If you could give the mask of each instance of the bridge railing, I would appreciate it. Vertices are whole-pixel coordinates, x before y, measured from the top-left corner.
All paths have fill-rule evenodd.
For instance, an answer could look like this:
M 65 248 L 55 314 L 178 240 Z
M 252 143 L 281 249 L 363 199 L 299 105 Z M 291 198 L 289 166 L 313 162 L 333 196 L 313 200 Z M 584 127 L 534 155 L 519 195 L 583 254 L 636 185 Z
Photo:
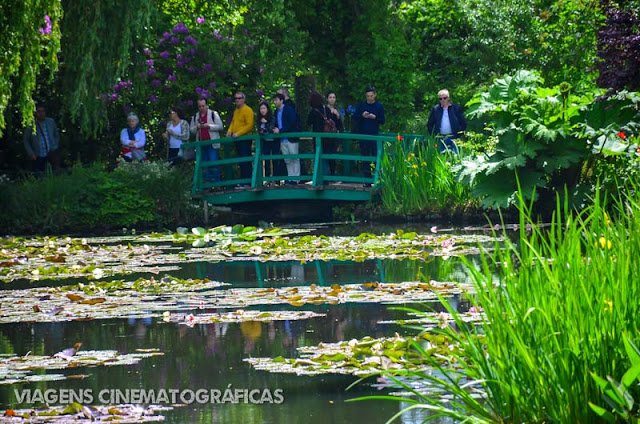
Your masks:
M 379 180 L 380 164 L 386 142 L 394 143 L 411 137 L 420 139 L 422 135 L 400 135 L 387 133 L 376 136 L 348 133 L 329 133 L 298 132 L 294 133 L 268 134 L 269 139 L 296 138 L 301 143 L 310 144 L 314 147 L 313 152 L 303 152 L 293 155 L 275 154 L 267 155 L 263 154 L 264 140 L 258 133 L 234 138 L 228 137 L 212 140 L 184 143 L 182 147 L 195 149 L 195 166 L 192 192 L 195 196 L 208 190 L 229 189 L 245 183 L 252 189 L 262 189 L 265 183 L 285 180 L 310 183 L 309 187 L 320 187 L 329 182 L 337 182 L 376 185 Z M 306 175 L 288 176 L 282 164 L 282 175 L 268 176 L 263 173 L 267 170 L 262 166 L 268 161 L 284 160 L 285 159 L 313 160 L 312 171 Z M 368 141 L 377 143 L 377 156 L 369 156 L 353 153 L 352 145 L 354 141 Z M 255 150 L 252 156 L 237 157 L 231 148 L 237 141 L 250 140 L 254 142 Z M 220 143 L 220 151 L 224 151 L 225 157 L 214 161 L 203 161 L 203 147 Z M 351 171 L 356 162 L 363 162 L 362 168 L 372 162 L 376 165 L 371 177 L 360 175 L 354 175 Z M 235 178 L 234 166 L 247 162 L 253 163 L 251 178 Z M 325 175 L 323 161 L 327 160 L 342 161 L 342 174 Z M 337 143 L 343 143 L 343 151 L 339 153 L 324 153 L 322 147 L 323 140 L 335 139 Z M 225 168 L 224 177 L 219 181 L 209 181 L 205 180 L 206 170 L 215 167 Z

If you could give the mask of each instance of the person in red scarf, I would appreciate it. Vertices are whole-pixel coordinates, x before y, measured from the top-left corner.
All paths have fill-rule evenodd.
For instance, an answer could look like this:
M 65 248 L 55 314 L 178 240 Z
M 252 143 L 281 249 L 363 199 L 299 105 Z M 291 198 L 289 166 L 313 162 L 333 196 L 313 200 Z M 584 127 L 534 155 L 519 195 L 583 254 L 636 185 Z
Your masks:
M 190 132 L 196 136 L 196 141 L 215 140 L 220 138 L 219 132 L 224 128 L 220 117 L 218 113 L 208 108 L 207 99 L 198 99 L 198 112 L 192 117 L 190 125 Z M 202 148 L 202 158 L 204 162 L 214 161 L 219 159 L 219 155 L 220 143 L 212 143 Z M 221 180 L 219 166 L 212 167 L 208 167 L 205 173 L 205 182 L 216 182 Z
M 120 135 L 120 139 L 122 146 L 122 151 L 121 155 L 125 161 L 130 162 L 134 160 L 137 161 L 143 161 L 146 157 L 144 150 L 146 139 L 145 131 L 139 126 L 139 117 L 134 113 L 130 113 L 127 117 L 128 126 L 121 131 Z

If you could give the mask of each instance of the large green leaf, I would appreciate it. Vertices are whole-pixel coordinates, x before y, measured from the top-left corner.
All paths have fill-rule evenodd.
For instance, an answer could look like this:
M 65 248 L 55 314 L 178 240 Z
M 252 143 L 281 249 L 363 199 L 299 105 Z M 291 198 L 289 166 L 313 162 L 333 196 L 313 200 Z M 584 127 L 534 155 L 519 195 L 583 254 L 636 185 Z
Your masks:
M 472 193 L 481 198 L 481 203 L 484 207 L 503 208 L 516 203 L 517 199 L 518 186 L 515 172 L 503 167 L 497 172 L 479 179 Z M 525 199 L 530 199 L 534 192 L 535 188 L 544 186 L 543 173 L 537 171 L 532 169 L 522 168 L 517 171 L 523 195 Z

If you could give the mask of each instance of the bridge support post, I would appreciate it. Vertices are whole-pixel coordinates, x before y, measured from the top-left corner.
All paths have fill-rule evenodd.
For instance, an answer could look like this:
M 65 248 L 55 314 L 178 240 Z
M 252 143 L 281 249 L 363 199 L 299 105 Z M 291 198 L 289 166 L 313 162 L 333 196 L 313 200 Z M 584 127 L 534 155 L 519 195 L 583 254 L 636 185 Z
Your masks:
M 209 217 L 209 207 L 208 202 L 207 200 L 203 200 L 204 221 L 204 225 L 208 225 Z

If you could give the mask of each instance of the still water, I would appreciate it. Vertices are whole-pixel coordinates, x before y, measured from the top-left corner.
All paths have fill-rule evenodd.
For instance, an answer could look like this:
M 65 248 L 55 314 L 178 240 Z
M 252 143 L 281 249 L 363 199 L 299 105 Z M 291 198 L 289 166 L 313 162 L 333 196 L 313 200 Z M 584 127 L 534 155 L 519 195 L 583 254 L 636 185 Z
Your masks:
M 385 304 L 348 304 L 315 306 L 307 305 L 302 309 L 327 314 L 323 317 L 299 321 L 252 322 L 187 326 L 163 322 L 161 318 L 99 320 L 80 322 L 17 324 L 0 324 L 0 352 L 22 355 L 28 353 L 50 355 L 81 341 L 87 350 L 113 349 L 126 353 L 139 349 L 158 348 L 165 355 L 146 359 L 135 365 L 64 370 L 65 374 L 89 374 L 85 379 L 0 386 L 0 408 L 30 407 L 17 404 L 14 389 L 58 389 L 90 390 L 95 396 L 105 390 L 143 389 L 147 390 L 174 389 L 179 390 L 218 389 L 222 393 L 227 389 L 280 391 L 283 402 L 256 404 L 239 399 L 239 403 L 195 403 L 163 413 L 168 423 L 384 423 L 406 404 L 388 401 L 345 402 L 356 397 L 386 393 L 370 386 L 376 379 L 371 378 L 346 391 L 356 378 L 349 375 L 301 376 L 256 371 L 242 359 L 250 357 L 297 357 L 296 348 L 371 336 L 384 337 L 415 332 L 396 325 L 377 325 L 377 321 L 404 318 L 406 313 L 389 309 Z M 315 284 L 322 285 L 364 283 L 375 281 L 388 282 L 416 281 L 422 278 L 453 282 L 465 278 L 463 265 L 456 259 L 432 258 L 426 261 L 382 259 L 359 262 L 220 262 L 181 264 L 181 270 L 171 274 L 183 278 L 205 278 L 230 283 L 232 287 L 283 287 Z M 411 412 L 397 422 L 418 423 L 426 417 L 423 412 Z M 258 306 L 262 310 L 300 310 L 290 305 Z M 441 310 L 441 304 L 413 305 L 408 306 Z M 203 309 L 203 313 L 225 312 L 229 310 Z M 462 300 L 456 299 L 461 309 L 466 308 Z

